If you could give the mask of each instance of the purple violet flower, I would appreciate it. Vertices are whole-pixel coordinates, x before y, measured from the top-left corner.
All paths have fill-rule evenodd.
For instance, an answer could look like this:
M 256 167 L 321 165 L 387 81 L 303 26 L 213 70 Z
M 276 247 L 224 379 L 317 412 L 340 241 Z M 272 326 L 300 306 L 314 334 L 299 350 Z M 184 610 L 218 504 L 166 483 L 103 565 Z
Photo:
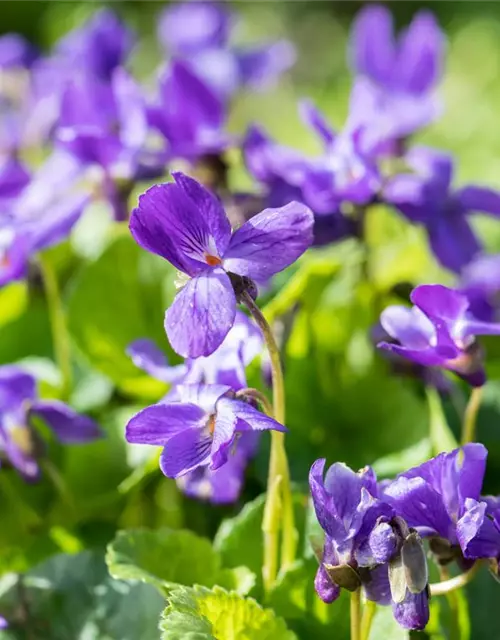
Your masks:
M 58 52 L 69 64 L 74 69 L 83 69 L 97 77 L 105 80 L 110 78 L 114 70 L 123 64 L 132 49 L 134 38 L 131 32 L 112 11 L 104 9 L 95 13 L 87 23 L 71 32 L 58 44 Z
M 165 258 L 190 278 L 166 312 L 165 327 L 170 342 L 175 351 L 185 357 L 208 356 L 220 346 L 234 322 L 237 300 L 231 279 L 247 285 L 249 279 L 264 281 L 293 263 L 311 245 L 313 220 L 312 212 L 304 205 L 293 201 L 280 209 L 266 209 L 232 233 L 229 221 L 218 199 L 195 180 L 181 173 L 173 173 L 175 183 L 156 185 L 140 197 L 138 207 L 132 213 L 130 227 L 133 237 L 144 248 Z
M 28 480 L 36 480 L 39 475 L 39 467 L 37 461 L 40 451 L 41 440 L 33 427 L 33 418 L 38 418 L 44 421 L 59 441 L 65 444 L 85 443 L 100 437 L 101 433 L 97 424 L 89 418 L 78 414 L 65 403 L 54 400 L 41 400 L 37 395 L 35 379 L 29 374 L 14 365 L 5 365 L 0 367 L 0 455 L 7 460 Z
M 500 578 L 499 566 L 500 558 L 500 497 L 486 496 L 478 499 L 470 498 L 465 499 L 465 513 L 457 524 L 457 536 L 465 558 L 470 559 L 488 558 L 492 559 L 491 568 L 496 577 Z
M 350 112 L 357 124 L 366 126 L 365 134 L 370 138 L 370 146 L 374 147 L 384 141 L 403 139 L 434 120 L 441 112 L 440 103 L 433 93 L 442 73 L 445 43 L 444 36 L 432 14 L 426 11 L 419 12 L 408 27 L 395 39 L 390 11 L 383 6 L 377 5 L 364 8 L 359 14 L 352 30 L 350 53 L 350 63 L 357 76 L 352 96 Z
M 385 342 L 379 343 L 379 347 L 408 359 L 420 365 L 440 367 L 452 371 L 473 386 L 482 386 L 486 380 L 481 351 L 475 340 L 475 335 L 500 335 L 500 325 L 477 320 L 469 311 L 469 301 L 464 294 L 441 285 L 436 284 L 417 286 L 409 297 L 415 306 L 411 308 L 397 305 L 388 307 L 382 312 L 380 320 L 384 330 L 400 344 Z
M 500 194 L 488 188 L 471 185 L 456 190 L 452 189 L 453 163 L 450 155 L 424 147 L 414 147 L 405 155 L 404 159 L 411 172 L 397 175 L 389 179 L 384 189 L 383 199 L 397 208 L 407 218 L 412 222 L 424 225 L 429 237 L 431 249 L 441 264 L 452 271 L 458 273 L 481 251 L 481 246 L 470 225 L 468 217 L 475 212 L 482 212 L 496 217 L 500 217 Z
M 148 123 L 164 136 L 168 144 L 167 152 L 169 157 L 182 158 L 193 161 L 207 154 L 216 154 L 222 152 L 229 144 L 231 138 L 223 131 L 227 115 L 225 106 L 211 88 L 183 62 L 175 61 L 161 74 L 159 85 L 159 97 L 157 102 L 148 108 Z
M 277 143 L 255 125 L 249 128 L 243 142 L 243 153 L 247 167 L 252 176 L 266 187 L 265 199 L 269 207 L 279 207 L 292 200 L 303 202 L 312 208 L 314 215 L 314 246 L 321 246 L 338 241 L 355 233 L 355 223 L 340 212 L 338 200 L 333 201 L 329 195 L 330 210 L 326 205 L 324 195 L 316 194 L 313 187 L 316 166 L 313 159 L 306 157 L 298 151 Z M 313 179 L 308 183 L 307 178 L 312 175 Z M 319 203 L 319 211 L 313 207 Z M 330 181 L 331 188 L 334 181 Z
M 209 84 L 223 100 L 229 98 L 240 88 L 246 86 L 254 90 L 266 88 L 295 63 L 295 51 L 293 45 L 285 40 L 244 48 L 233 47 L 228 43 L 233 21 L 233 17 L 221 3 L 209 2 L 187 2 L 173 5 L 164 11 L 159 22 L 158 36 L 161 43 L 169 53 L 186 62 L 197 75 Z
M 268 430 L 286 431 L 286 428 L 245 402 L 236 398 L 228 385 L 180 385 L 176 387 L 179 402 L 161 403 L 148 407 L 136 414 L 129 422 L 126 428 L 126 440 L 132 443 L 164 446 L 160 459 L 160 468 L 167 477 L 176 478 L 208 464 L 212 470 L 217 470 L 227 463 L 233 447 L 240 433 Z
M 328 213 L 335 210 L 343 201 L 357 205 L 365 205 L 374 199 L 381 186 L 381 178 L 373 159 L 365 153 L 361 145 L 362 129 L 348 125 L 341 133 L 334 132 L 318 109 L 309 101 L 303 101 L 300 105 L 300 110 L 303 120 L 319 137 L 324 149 L 323 155 L 315 159 L 306 175 L 302 186 L 306 201 L 316 213 Z
M 373 471 L 368 467 L 356 473 L 340 462 L 332 465 L 323 478 L 325 460 L 317 460 L 311 468 L 309 479 L 314 507 L 319 524 L 325 532 L 325 538 L 321 561 L 315 580 L 315 588 L 318 595 L 324 602 L 330 603 L 339 598 L 341 587 L 351 591 L 363 586 L 366 598 L 383 605 L 393 604 L 394 615 L 401 626 L 411 629 L 422 629 L 427 624 L 429 617 L 427 583 L 427 566 L 418 535 L 410 530 L 391 505 L 379 497 L 376 477 Z M 402 594 L 394 592 L 389 577 L 389 566 L 397 561 L 412 579 L 405 578 Z M 404 552 L 409 540 L 421 550 L 419 561 L 412 565 L 406 564 Z
M 472 503 L 467 500 L 478 501 L 480 495 L 485 469 L 487 452 L 484 446 L 478 443 L 470 443 L 449 453 L 442 453 L 428 461 L 399 475 L 383 488 L 383 499 L 390 503 L 395 510 L 409 525 L 417 530 L 422 537 L 437 538 L 455 548 L 460 542 L 459 532 L 463 523 L 462 518 L 469 518 L 468 511 Z
M 263 349 L 263 340 L 260 331 L 247 315 L 238 310 L 236 314 L 235 322 L 221 346 L 210 356 L 186 360 L 184 364 L 169 366 L 165 356 L 152 341 L 144 339 L 137 340 L 128 347 L 127 352 L 137 366 L 156 378 L 174 385 L 162 402 L 179 401 L 179 395 L 175 385 L 184 384 L 220 384 L 230 386 L 235 392 L 247 386 L 245 368 Z M 243 483 L 246 467 L 257 451 L 260 435 L 252 431 L 239 435 L 237 446 L 233 448 L 226 464 L 217 470 L 212 470 L 208 465 L 199 467 L 178 479 L 177 483 L 186 495 L 200 499 L 207 499 L 213 503 L 232 503 L 239 497 Z

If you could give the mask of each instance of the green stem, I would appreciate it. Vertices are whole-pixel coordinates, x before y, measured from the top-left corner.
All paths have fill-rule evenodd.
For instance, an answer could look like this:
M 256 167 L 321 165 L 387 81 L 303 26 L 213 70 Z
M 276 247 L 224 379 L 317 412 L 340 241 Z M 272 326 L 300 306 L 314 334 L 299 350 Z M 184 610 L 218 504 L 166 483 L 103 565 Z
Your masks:
M 460 640 L 461 636 L 459 618 L 459 604 L 456 591 L 454 590 L 446 593 L 446 599 L 447 599 L 451 614 L 450 619 L 450 640 Z M 450 579 L 450 575 L 446 567 L 440 567 L 439 571 L 441 582 L 445 582 Z
M 50 319 L 54 352 L 56 361 L 62 374 L 62 383 L 61 396 L 63 400 L 68 400 L 71 391 L 72 381 L 71 359 L 69 335 L 68 333 L 65 314 L 55 271 L 49 260 L 45 256 L 41 255 L 39 261 L 43 280 Z
M 361 640 L 361 591 L 359 588 L 350 593 L 350 640 Z
M 445 595 L 468 584 L 474 577 L 478 570 L 481 563 L 477 560 L 470 570 L 455 577 L 443 582 L 429 584 L 431 596 L 438 596 Z
M 264 534 L 264 558 L 263 575 L 265 590 L 269 591 L 275 582 L 278 570 L 278 554 L 280 525 L 282 530 L 281 569 L 286 568 L 292 564 L 295 558 L 297 543 L 297 534 L 294 522 L 294 515 L 288 463 L 284 442 L 284 433 L 271 431 L 271 449 L 267 488 L 267 496 L 262 527 Z M 283 372 L 280 352 L 271 328 L 262 313 L 249 294 L 245 292 L 241 296 L 242 301 L 249 310 L 262 332 L 269 353 L 272 371 L 273 391 L 273 416 L 280 424 L 285 424 L 285 396 Z
M 474 387 L 471 393 L 465 410 L 462 433 L 462 444 L 466 444 L 475 440 L 475 436 L 477 416 L 480 405 L 481 404 L 483 387 Z
M 361 622 L 360 640 L 369 640 L 370 633 L 372 624 L 376 611 L 376 603 L 370 600 L 367 600 L 364 606 L 363 611 Z

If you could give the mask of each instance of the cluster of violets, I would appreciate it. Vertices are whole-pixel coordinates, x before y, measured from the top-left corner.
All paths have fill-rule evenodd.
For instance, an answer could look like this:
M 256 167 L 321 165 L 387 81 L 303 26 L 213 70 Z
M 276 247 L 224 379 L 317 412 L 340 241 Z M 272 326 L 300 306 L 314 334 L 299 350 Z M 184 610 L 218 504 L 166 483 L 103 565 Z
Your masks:
M 129 220 L 131 235 L 142 248 L 169 261 L 179 272 L 179 291 L 165 315 L 165 330 L 172 349 L 186 360 L 172 366 L 157 344 L 139 337 L 126 350 L 137 367 L 170 386 L 165 398 L 137 413 L 125 427 L 129 443 L 161 446 L 160 469 L 188 495 L 218 503 L 234 502 L 240 494 L 247 465 L 257 451 L 261 430 L 286 431 L 286 427 L 262 411 L 259 399 L 247 385 L 246 368 L 263 352 L 263 338 L 257 325 L 238 305 L 252 306 L 260 288 L 312 247 L 363 235 L 363 216 L 371 204 L 389 204 L 411 223 L 425 227 L 436 260 L 457 275 L 456 289 L 437 284 L 416 286 L 411 295 L 412 306 L 390 306 L 381 314 L 382 350 L 399 362 L 406 360 L 420 367 L 426 379 L 439 386 L 443 371 L 451 371 L 473 387 L 485 385 L 484 357 L 475 336 L 500 333 L 500 324 L 495 324 L 499 256 L 485 256 L 469 221 L 477 211 L 500 218 L 500 194 L 481 186 L 452 187 L 453 160 L 443 151 L 411 145 L 411 137 L 443 112 L 437 88 L 442 74 L 446 40 L 431 14 L 422 12 L 396 37 L 388 10 L 371 5 L 357 16 L 350 41 L 349 60 L 354 77 L 347 123 L 337 132 L 310 100 L 299 104 L 300 115 L 322 146 L 322 154 L 309 157 L 274 140 L 256 123 L 239 139 L 224 129 L 231 101 L 237 90 L 263 88 L 294 63 L 295 49 L 284 40 L 241 50 L 230 43 L 233 18 L 224 6 L 211 3 L 185 3 L 166 9 L 158 23 L 158 39 L 168 57 L 148 87 L 141 86 L 128 70 L 135 37 L 113 12 L 102 11 L 43 55 L 16 36 L 0 37 L 1 106 L 0 133 L 0 284 L 26 278 L 40 251 L 65 239 L 93 200 L 105 202 L 117 222 Z M 363 589 L 367 599 L 393 607 L 395 617 L 404 628 L 422 629 L 430 617 L 427 561 L 422 540 L 426 538 L 438 565 L 454 562 L 466 570 L 479 558 L 488 558 L 496 575 L 500 556 L 500 499 L 480 496 L 487 454 L 483 445 L 473 443 L 444 454 L 381 484 L 369 467 L 357 473 L 338 462 L 324 474 L 325 460 L 315 461 L 310 472 L 311 497 L 325 537 L 315 587 L 324 602 L 334 602 L 342 589 Z M 99 436 L 99 427 L 61 402 L 38 399 L 34 377 L 12 364 L 0 368 L 0 453 L 27 478 L 37 478 L 40 439 L 32 425 L 39 417 L 63 443 L 87 441 Z M 230 193 L 224 153 L 238 146 L 257 188 L 255 193 Z M 133 188 L 156 179 L 159 183 L 145 191 L 129 218 L 129 201 Z M 190 174 L 208 177 L 200 182 L 182 172 L 172 172 L 173 182 L 159 180 L 179 160 Z M 27 159 L 42 154 L 41 165 L 31 168 Z
M 325 460 L 317 460 L 311 468 L 310 481 L 313 502 L 318 520 L 325 533 L 324 547 L 315 582 L 316 591 L 323 601 L 330 603 L 338 598 L 342 588 L 352 591 L 361 587 L 367 599 L 382 605 L 392 604 L 394 616 L 402 627 L 410 629 L 423 629 L 429 620 L 429 581 L 426 555 L 422 540 L 427 539 L 430 553 L 437 564 L 444 567 L 454 562 L 463 570 L 470 570 L 475 561 L 482 558 L 490 559 L 492 572 L 498 577 L 498 562 L 500 558 L 500 498 L 480 495 L 488 452 L 482 444 L 471 443 L 449 453 L 443 453 L 428 461 L 397 476 L 394 480 L 378 482 L 373 469 L 367 467 L 356 473 L 340 462 L 333 464 L 324 475 Z

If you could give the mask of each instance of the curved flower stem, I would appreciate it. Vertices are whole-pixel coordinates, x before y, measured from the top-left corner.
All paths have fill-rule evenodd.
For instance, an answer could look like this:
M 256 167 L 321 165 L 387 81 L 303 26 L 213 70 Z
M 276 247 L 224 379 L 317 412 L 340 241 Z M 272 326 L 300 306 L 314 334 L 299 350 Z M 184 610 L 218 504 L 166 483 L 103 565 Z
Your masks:
M 361 592 L 360 588 L 350 593 L 350 640 L 361 640 Z
M 462 432 L 462 444 L 466 444 L 475 440 L 475 435 L 477 416 L 480 405 L 481 404 L 483 387 L 474 387 L 470 395 L 465 411 Z
M 44 285 L 50 320 L 55 358 L 62 375 L 62 385 L 61 396 L 63 400 L 68 400 L 71 390 L 72 379 L 70 345 L 65 314 L 55 271 L 48 259 L 44 255 L 39 255 L 39 262 Z
M 273 409 L 271 404 L 265 395 L 260 391 L 254 388 L 243 388 L 235 393 L 236 398 L 250 398 L 258 402 L 269 416 L 273 416 Z
M 370 635 L 371 626 L 376 612 L 376 603 L 370 600 L 367 600 L 364 606 L 363 611 L 361 622 L 360 640 L 368 640 Z
M 440 583 L 429 584 L 431 596 L 436 596 L 445 595 L 468 584 L 474 577 L 478 570 L 481 563 L 477 560 L 470 570 L 455 577 Z
M 269 591 L 275 582 L 278 570 L 278 553 L 280 524 L 282 531 L 281 569 L 291 566 L 295 558 L 297 542 L 297 534 L 294 522 L 294 515 L 288 463 L 284 443 L 284 434 L 276 431 L 271 431 L 271 449 L 267 489 L 267 496 L 262 527 L 264 534 L 264 557 L 263 576 L 265 589 Z M 270 326 L 260 310 L 248 293 L 243 292 L 241 299 L 262 331 L 270 357 L 273 386 L 273 416 L 280 424 L 285 424 L 285 396 L 283 372 L 280 352 Z

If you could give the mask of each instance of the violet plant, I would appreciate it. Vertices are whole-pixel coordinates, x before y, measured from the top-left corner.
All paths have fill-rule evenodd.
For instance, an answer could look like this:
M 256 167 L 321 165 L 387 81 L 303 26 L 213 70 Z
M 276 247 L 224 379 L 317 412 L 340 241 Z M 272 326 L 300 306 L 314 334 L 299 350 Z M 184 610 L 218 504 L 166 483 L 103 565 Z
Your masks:
M 486 185 L 454 185 L 455 160 L 451 153 L 415 142 L 415 136 L 444 116 L 446 105 L 439 87 L 445 72 L 446 37 L 432 13 L 422 10 L 397 34 L 389 8 L 372 4 L 360 10 L 351 29 L 346 62 L 352 76 L 347 117 L 335 125 L 310 96 L 298 100 L 297 113 L 318 151 L 309 155 L 256 120 L 234 128 L 230 111 L 240 98 L 269 89 L 301 59 L 288 37 L 247 45 L 238 43 L 236 17 L 223 2 L 183 2 L 161 9 L 155 29 L 162 61 L 142 75 L 133 66 L 142 41 L 112 10 L 102 8 L 44 52 L 13 33 L 0 38 L 0 321 L 7 338 L 0 337 L 0 491 L 5 507 L 5 568 L 14 578 L 0 593 L 0 636 L 59 638 L 199 637 L 291 640 L 328 637 L 374 640 L 384 625 L 408 632 L 440 628 L 452 639 L 469 637 L 459 626 L 469 619 L 468 586 L 484 567 L 499 581 L 500 515 L 497 452 L 483 445 L 480 406 L 494 387 L 499 312 L 498 254 L 487 253 L 494 244 L 476 225 L 473 214 L 486 213 L 493 228 L 500 215 L 500 193 Z M 413 268 L 410 283 L 392 274 L 384 280 L 372 235 L 377 225 L 416 237 L 427 252 L 428 270 Z M 90 600 L 87 610 L 68 617 L 74 603 Z M 78 249 L 88 225 L 91 249 Z M 105 547 L 109 576 L 101 575 Z M 17 329 L 24 344 L 10 344 Z M 130 621 L 141 606 L 144 620 Z M 327 460 L 332 454 L 350 463 Z

